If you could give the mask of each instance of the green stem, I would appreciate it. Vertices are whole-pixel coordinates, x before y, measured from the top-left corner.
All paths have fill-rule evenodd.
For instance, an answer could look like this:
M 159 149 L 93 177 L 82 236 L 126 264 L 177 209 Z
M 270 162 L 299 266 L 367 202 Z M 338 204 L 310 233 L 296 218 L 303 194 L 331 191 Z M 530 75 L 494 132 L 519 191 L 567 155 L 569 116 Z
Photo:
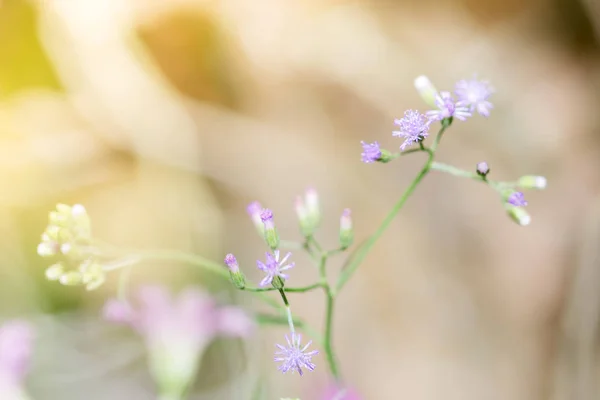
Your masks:
M 335 380 L 339 380 L 340 378 L 337 363 L 332 344 L 333 313 L 335 300 L 335 296 L 328 284 L 325 291 L 327 301 L 326 304 L 326 316 L 325 325 L 324 346 L 329 366 L 331 373 Z
M 433 162 L 430 169 L 442 172 L 447 173 L 454 176 L 467 178 L 470 179 L 487 184 L 489 186 L 499 192 L 503 191 L 502 190 L 514 187 L 517 184 L 510 182 L 503 182 L 491 180 L 486 177 L 481 176 L 474 172 L 468 171 L 446 164 L 437 162 Z
M 303 287 L 286 287 L 284 292 L 297 293 L 302 293 L 306 292 L 322 287 L 322 283 L 318 282 L 320 283 L 315 283 L 311 285 Z M 239 290 L 254 292 L 262 292 L 277 291 L 278 289 L 271 287 L 264 288 L 248 287 Z
M 358 267 L 366 257 L 366 256 L 391 223 L 415 189 L 430 170 L 434 154 L 433 152 L 429 152 L 429 156 L 427 161 L 416 177 L 404 192 L 377 230 L 370 237 L 363 247 L 357 254 L 355 258 L 347 265 L 340 275 L 336 287 L 336 291 L 340 291 Z
M 439 131 L 436 137 L 431 149 L 427 148 L 423 146 L 422 151 L 427 152 L 428 156 L 427 161 L 418 174 L 401 196 L 397 203 L 393 207 L 377 230 L 369 238 L 363 247 L 357 252 L 355 257 L 347 265 L 340 275 L 336 287 L 336 292 L 339 292 L 365 258 L 368 253 L 373 247 L 377 241 L 383 234 L 419 184 L 432 168 L 435 152 L 443 134 L 451 122 L 442 123 L 442 127 Z

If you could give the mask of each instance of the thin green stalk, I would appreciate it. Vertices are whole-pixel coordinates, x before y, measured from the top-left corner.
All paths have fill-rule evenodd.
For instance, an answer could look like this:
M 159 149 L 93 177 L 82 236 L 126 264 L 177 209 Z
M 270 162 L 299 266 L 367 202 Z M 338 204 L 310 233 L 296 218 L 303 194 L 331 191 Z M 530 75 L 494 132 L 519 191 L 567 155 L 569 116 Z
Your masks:
M 340 379 L 338 367 L 332 344 L 333 324 L 333 314 L 335 299 L 335 297 L 328 284 L 325 291 L 327 300 L 326 305 L 326 316 L 325 325 L 324 346 L 330 370 L 335 380 L 339 380 Z
M 429 172 L 433 163 L 435 152 L 443 134 L 452 121 L 444 120 L 431 148 L 431 149 L 425 147 L 420 143 L 421 151 L 428 152 L 428 160 L 418 174 L 405 191 L 373 235 L 371 235 L 363 247 L 357 252 L 356 257 L 350 261 L 340 275 L 336 287 L 336 292 L 339 292 L 365 258 L 368 253 L 372 248 L 388 227 L 422 180 Z
M 512 182 L 503 182 L 491 180 L 486 177 L 481 176 L 474 172 L 464 170 L 450 165 L 437 162 L 433 162 L 430 169 L 442 172 L 447 173 L 454 176 L 467 178 L 470 179 L 487 184 L 489 186 L 499 192 L 503 191 L 502 190 L 514 187 L 516 184 Z
M 285 287 L 285 292 L 296 293 L 302 293 L 310 291 L 318 288 L 322 286 L 322 283 L 318 282 L 304 287 Z M 278 289 L 271 287 L 263 288 L 249 287 L 245 287 L 239 290 L 254 292 L 262 292 L 277 291 Z
M 433 152 L 429 152 L 429 156 L 427 161 L 416 177 L 411 183 L 402 195 L 399 200 L 388 214 L 382 223 L 372 236 L 371 235 L 364 247 L 358 252 L 356 256 L 347 266 L 340 275 L 336 287 L 336 291 L 339 292 L 365 258 L 366 256 L 391 223 L 418 185 L 430 170 L 434 154 Z

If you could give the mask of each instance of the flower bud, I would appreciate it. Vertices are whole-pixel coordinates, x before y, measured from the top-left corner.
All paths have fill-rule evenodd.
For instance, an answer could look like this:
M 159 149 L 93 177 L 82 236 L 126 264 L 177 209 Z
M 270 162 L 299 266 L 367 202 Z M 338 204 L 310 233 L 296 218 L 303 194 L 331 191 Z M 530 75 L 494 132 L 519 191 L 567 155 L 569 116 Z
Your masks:
M 436 89 L 427 76 L 421 75 L 415 79 L 414 84 L 417 90 L 424 101 L 431 107 L 435 109 L 437 106 L 435 100 L 438 93 L 437 89 Z
M 43 241 L 38 245 L 37 250 L 38 255 L 42 257 L 47 257 L 52 256 L 57 254 L 57 244 L 53 242 L 47 241 Z
M 509 206 L 508 205 L 507 209 L 509 216 L 517 223 L 522 226 L 526 226 L 530 224 L 531 220 L 530 216 L 525 209 L 521 207 Z
M 239 268 L 239 265 L 236 258 L 233 254 L 227 254 L 225 257 L 225 263 L 229 269 L 230 277 L 232 282 L 236 288 L 241 289 L 245 288 L 245 278 Z
M 63 264 L 61 263 L 57 263 L 47 268 L 45 272 L 45 275 L 48 280 L 53 281 L 59 280 L 61 276 L 65 273 L 65 268 Z
M 83 279 L 82 275 L 80 272 L 76 271 L 69 271 L 60 276 L 59 281 L 62 285 L 70 286 L 74 286 L 79 285 L 82 283 Z
M 261 204 L 255 200 L 247 206 L 247 213 L 251 218 L 254 225 L 260 235 L 263 236 L 264 234 L 264 225 L 262 221 L 260 216 L 262 208 Z
M 279 237 L 274 224 L 272 211 L 269 209 L 265 209 L 260 213 L 260 217 L 264 225 L 264 237 L 266 242 L 273 251 L 279 247 Z
M 272 281 L 271 283 L 273 287 L 277 289 L 281 289 L 283 288 L 285 284 L 284 280 L 280 277 L 279 276 L 275 276 Z
M 308 216 L 311 226 L 313 230 L 320 224 L 321 217 L 318 192 L 314 188 L 310 188 L 306 190 L 305 197 L 305 203 Z
M 526 175 L 528 176 L 523 176 L 519 179 L 518 184 L 521 188 L 526 189 L 536 189 L 541 190 L 546 188 L 547 184 L 547 180 L 544 176 L 540 176 Z
M 484 162 L 479 162 L 476 166 L 476 170 L 477 174 L 483 177 L 487 177 L 486 176 L 490 171 L 490 169 L 487 163 L 488 162 L 482 161 Z
M 345 249 L 349 247 L 352 243 L 354 238 L 354 234 L 352 224 L 351 214 L 351 210 L 347 208 L 348 209 L 344 209 L 344 210 L 340 219 L 340 228 L 339 237 L 341 248 Z
M 300 227 L 302 233 L 304 237 L 307 237 L 313 234 L 313 226 L 311 222 L 307 208 L 302 198 L 299 195 L 296 199 L 294 204 Z

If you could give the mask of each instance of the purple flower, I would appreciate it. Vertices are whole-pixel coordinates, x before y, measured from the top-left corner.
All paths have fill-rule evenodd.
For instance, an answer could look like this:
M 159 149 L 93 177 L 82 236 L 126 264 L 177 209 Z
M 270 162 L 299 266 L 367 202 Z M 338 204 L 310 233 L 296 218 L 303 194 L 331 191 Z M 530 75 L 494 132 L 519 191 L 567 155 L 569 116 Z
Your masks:
M 263 209 L 260 214 L 261 221 L 263 222 L 265 229 L 272 229 L 274 228 L 273 215 L 272 211 L 269 209 Z
M 401 137 L 405 139 L 400 148 L 402 150 L 409 146 L 422 140 L 428 136 L 429 127 L 430 123 L 424 115 L 415 110 L 406 110 L 403 118 L 394 120 L 394 123 L 400 126 L 400 131 L 393 131 L 393 136 Z
M 232 273 L 238 273 L 239 271 L 239 265 L 236 258 L 232 253 L 226 255 L 224 261 L 227 266 Z
M 6 323 L 0 327 L 0 391 L 4 394 L 9 392 L 18 391 L 23 381 L 28 370 L 32 352 L 32 345 L 34 337 L 33 328 L 30 324 L 24 321 L 15 320 Z
M 429 111 L 425 114 L 432 120 L 442 120 L 446 118 L 454 117 L 460 120 L 464 121 L 472 115 L 467 107 L 457 104 L 454 100 L 450 92 L 441 92 L 436 98 L 435 102 L 439 110 L 435 110 Z
M 508 203 L 514 206 L 518 207 L 522 207 L 527 206 L 527 202 L 524 197 L 524 194 L 521 192 L 513 192 L 507 199 Z
M 165 288 L 158 286 L 146 286 L 139 289 L 136 296 L 134 305 L 115 300 L 108 300 L 103 310 L 104 318 L 111 322 L 129 325 L 144 338 L 148 352 L 150 369 L 161 391 L 173 390 L 174 385 L 177 390 L 184 391 L 195 376 L 204 350 L 217 335 L 237 337 L 249 336 L 254 324 L 242 310 L 234 307 L 218 307 L 212 297 L 203 291 L 192 289 L 185 290 L 174 298 Z
M 293 374 L 296 370 L 301 375 L 303 375 L 302 367 L 312 371 L 317 367 L 311 361 L 312 357 L 319 353 L 317 350 L 306 352 L 307 348 L 311 345 L 312 341 L 309 341 L 305 346 L 301 348 L 301 334 L 292 333 L 290 338 L 287 334 L 285 337 L 287 342 L 287 346 L 276 344 L 276 347 L 280 350 L 275 353 L 278 357 L 274 357 L 274 361 L 283 363 L 277 369 L 285 373 L 291 370 Z
M 477 175 L 478 174 L 482 176 L 485 176 L 489 173 L 489 169 L 490 170 L 488 165 L 487 162 L 483 161 L 484 162 L 479 162 L 476 166 Z
M 455 93 L 458 98 L 457 105 L 469 107 L 471 114 L 475 109 L 481 116 L 488 117 L 493 106 L 488 100 L 489 96 L 494 93 L 494 90 L 487 81 L 482 81 L 474 78 L 470 80 L 462 80 L 456 83 Z
M 267 252 L 266 255 L 266 264 L 257 259 L 257 267 L 263 271 L 267 274 L 264 279 L 260 282 L 260 286 L 265 286 L 271 284 L 273 280 L 277 276 L 284 280 L 290 279 L 288 275 L 281 272 L 293 268 L 295 265 L 294 261 L 286 265 L 285 264 L 291 255 L 291 252 L 288 252 L 283 259 L 280 260 L 280 250 L 275 250 L 273 255 Z
M 380 159 L 382 154 L 378 142 L 376 141 L 370 144 L 363 141 L 360 142 L 363 148 L 363 153 L 361 153 L 362 158 L 362 162 L 367 163 L 372 163 Z

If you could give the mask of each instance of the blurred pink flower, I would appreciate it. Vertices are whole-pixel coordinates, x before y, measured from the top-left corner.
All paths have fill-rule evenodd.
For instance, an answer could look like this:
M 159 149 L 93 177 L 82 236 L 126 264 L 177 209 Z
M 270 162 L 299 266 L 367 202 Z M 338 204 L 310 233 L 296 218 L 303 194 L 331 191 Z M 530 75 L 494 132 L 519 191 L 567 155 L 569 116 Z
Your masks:
M 337 385 L 333 384 L 327 388 L 324 395 L 323 400 L 361 400 L 357 393 L 350 389 L 341 387 Z
M 187 289 L 174 298 L 165 288 L 157 286 L 144 286 L 138 292 L 136 298 L 136 307 L 114 299 L 106 303 L 103 312 L 105 319 L 114 323 L 127 324 L 137 331 L 145 340 L 148 351 L 150 369 L 163 394 L 176 395 L 184 391 L 191 382 L 198 368 L 204 350 L 216 336 L 243 337 L 248 336 L 253 328 L 253 321 L 240 309 L 232 306 L 218 307 L 215 301 L 208 293 L 194 289 Z
M 34 333 L 33 328 L 27 321 L 15 320 L 7 322 L 0 327 L 0 392 L 3 393 L 2 399 L 25 399 L 25 395 L 21 391 L 21 387 L 28 371 L 32 352 Z

